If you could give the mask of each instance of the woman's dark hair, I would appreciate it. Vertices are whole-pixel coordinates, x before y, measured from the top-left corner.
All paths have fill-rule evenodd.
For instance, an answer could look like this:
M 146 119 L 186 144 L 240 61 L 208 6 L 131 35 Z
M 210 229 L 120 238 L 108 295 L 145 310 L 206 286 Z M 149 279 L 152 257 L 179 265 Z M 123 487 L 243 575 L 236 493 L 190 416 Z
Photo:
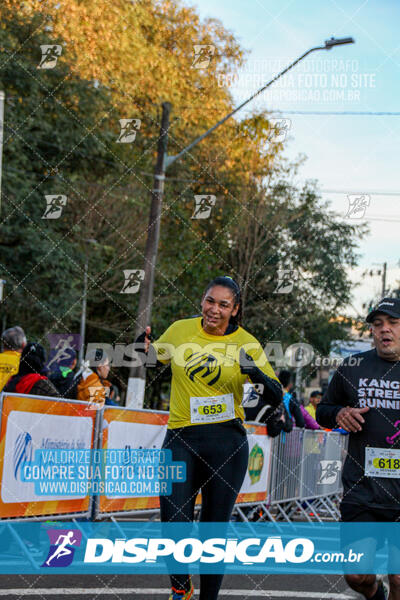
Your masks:
M 18 375 L 22 376 L 31 373 L 44 374 L 45 370 L 46 355 L 45 350 L 41 344 L 37 343 L 29 342 L 24 348 L 21 354 L 20 365 Z
M 228 276 L 218 276 L 210 282 L 205 289 L 203 296 L 204 297 L 211 288 L 215 286 L 222 286 L 228 288 L 232 293 L 233 298 L 234 302 L 234 306 L 239 305 L 238 311 L 235 316 L 231 316 L 229 322 L 235 325 L 241 325 L 242 321 L 242 302 L 241 291 L 239 286 L 235 280 Z
M 278 377 L 280 382 L 283 387 L 283 388 L 287 388 L 287 387 L 291 381 L 292 377 L 291 372 L 287 370 L 281 370 Z

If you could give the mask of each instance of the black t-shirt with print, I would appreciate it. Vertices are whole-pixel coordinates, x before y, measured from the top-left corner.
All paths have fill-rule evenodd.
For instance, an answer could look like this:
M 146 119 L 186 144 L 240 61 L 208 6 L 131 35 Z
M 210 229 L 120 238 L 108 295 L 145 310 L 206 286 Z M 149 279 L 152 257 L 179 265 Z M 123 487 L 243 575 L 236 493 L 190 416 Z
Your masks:
M 366 506 L 396 509 L 400 509 L 400 478 L 369 477 L 364 475 L 365 455 L 365 447 L 395 450 L 392 457 L 400 460 L 400 362 L 390 362 L 379 357 L 375 349 L 346 358 L 336 371 L 321 402 L 318 406 L 316 415 L 318 423 L 324 427 L 331 428 L 336 426 L 336 416 L 340 409 L 345 406 L 360 407 L 367 407 L 371 409 L 362 415 L 365 420 L 361 432 L 350 433 L 348 453 L 343 470 L 342 477 L 344 490 L 343 501 Z

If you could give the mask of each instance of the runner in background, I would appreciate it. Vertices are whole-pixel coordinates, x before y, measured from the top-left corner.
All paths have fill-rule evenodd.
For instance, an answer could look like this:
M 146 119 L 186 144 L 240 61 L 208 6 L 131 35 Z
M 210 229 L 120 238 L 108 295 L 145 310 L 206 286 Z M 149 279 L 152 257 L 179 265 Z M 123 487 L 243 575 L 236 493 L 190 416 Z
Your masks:
M 300 406 L 296 399 L 292 395 L 291 391 L 293 388 L 292 376 L 289 370 L 281 370 L 279 374 L 279 380 L 282 385 L 283 389 L 283 402 L 286 409 L 291 418 L 293 419 L 296 426 L 303 429 L 305 425 L 304 418 L 301 411 Z
M 174 322 L 155 343 L 150 345 L 150 326 L 138 339 L 154 365 L 154 352 L 160 362 L 172 365 L 172 379 L 168 428 L 163 447 L 171 450 L 173 461 L 186 461 L 186 482 L 172 483 L 172 495 L 160 497 L 161 518 L 162 522 L 185 522 L 194 520 L 195 500 L 200 489 L 202 494 L 201 522 L 228 522 L 248 466 L 248 446 L 246 430 L 243 425 L 244 411 L 241 405 L 244 384 L 248 378 L 257 385 L 263 398 L 268 398 L 268 405 L 278 406 L 282 400 L 281 387 L 258 341 L 240 326 L 242 309 L 241 294 L 238 284 L 229 277 L 216 277 L 206 288 L 201 301 L 202 316 Z M 169 600 L 189 600 L 193 594 L 193 586 L 190 575 L 171 575 L 172 592 Z M 216 600 L 224 575 L 200 575 L 200 600 Z
M 346 358 L 336 371 L 321 402 L 317 407 L 317 421 L 324 427 L 333 428 L 338 426 L 350 432 L 348 452 L 342 473 L 343 489 L 343 499 L 341 505 L 341 519 L 347 522 L 400 522 L 400 468 L 396 468 L 400 463 L 399 409 L 400 405 L 400 298 L 384 298 L 368 315 L 366 319 L 370 326 L 375 348 Z M 345 576 L 349 586 L 369 600 L 385 600 L 386 596 L 382 581 L 378 581 L 375 575 L 350 574 Z M 400 600 L 400 574 L 389 574 L 390 600 Z M 385 540 L 377 539 L 377 550 Z

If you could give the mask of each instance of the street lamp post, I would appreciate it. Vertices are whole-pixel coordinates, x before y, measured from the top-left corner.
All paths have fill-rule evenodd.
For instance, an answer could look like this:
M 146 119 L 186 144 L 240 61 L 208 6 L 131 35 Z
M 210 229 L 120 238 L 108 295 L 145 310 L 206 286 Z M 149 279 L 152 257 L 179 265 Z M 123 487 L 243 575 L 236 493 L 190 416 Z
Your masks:
M 88 255 L 86 254 L 85 258 L 83 280 L 82 306 L 81 317 L 80 330 L 79 353 L 79 365 L 81 365 L 83 360 L 84 349 L 85 339 L 86 319 L 87 299 L 87 285 L 88 263 Z
M 157 163 L 155 171 L 149 222 L 147 230 L 147 240 L 145 254 L 145 279 L 140 291 L 139 312 L 136 323 L 135 338 L 144 331 L 145 327 L 150 323 L 153 294 L 155 269 L 158 245 L 162 200 L 166 169 L 191 150 L 199 143 L 259 95 L 311 53 L 320 50 L 329 50 L 335 46 L 354 43 L 354 39 L 350 37 L 337 39 L 333 38 L 325 41 L 324 45 L 311 48 L 299 57 L 251 96 L 196 139 L 176 155 L 168 156 L 166 151 L 169 125 L 169 115 L 171 107 L 170 103 L 164 103 L 158 148 Z M 126 400 L 126 406 L 138 408 L 143 408 L 145 381 L 145 369 L 142 365 L 138 367 L 131 367 L 129 376 Z

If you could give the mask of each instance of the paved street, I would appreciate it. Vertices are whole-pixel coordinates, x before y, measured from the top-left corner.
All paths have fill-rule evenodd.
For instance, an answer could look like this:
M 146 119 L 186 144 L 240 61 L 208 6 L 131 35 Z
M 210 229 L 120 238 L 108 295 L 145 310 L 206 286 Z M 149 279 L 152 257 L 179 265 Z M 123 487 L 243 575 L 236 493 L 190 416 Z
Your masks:
M 52 600 L 65 597 L 69 600 L 84 600 L 88 598 L 95 600 L 106 600 L 129 597 L 147 600 L 167 600 L 169 591 L 168 576 L 130 576 L 124 575 L 108 576 L 50 576 L 0 576 L 0 595 L 12 599 L 30 597 L 39 600 Z M 313 576 L 307 575 L 300 577 L 296 575 L 280 576 L 267 575 L 261 576 L 238 575 L 225 577 L 220 596 L 221 600 L 232 598 L 259 600 L 267 598 L 275 600 L 284 598 L 322 600 L 348 600 L 358 597 L 349 590 L 340 576 Z M 195 578 L 195 587 L 198 592 L 198 579 Z

